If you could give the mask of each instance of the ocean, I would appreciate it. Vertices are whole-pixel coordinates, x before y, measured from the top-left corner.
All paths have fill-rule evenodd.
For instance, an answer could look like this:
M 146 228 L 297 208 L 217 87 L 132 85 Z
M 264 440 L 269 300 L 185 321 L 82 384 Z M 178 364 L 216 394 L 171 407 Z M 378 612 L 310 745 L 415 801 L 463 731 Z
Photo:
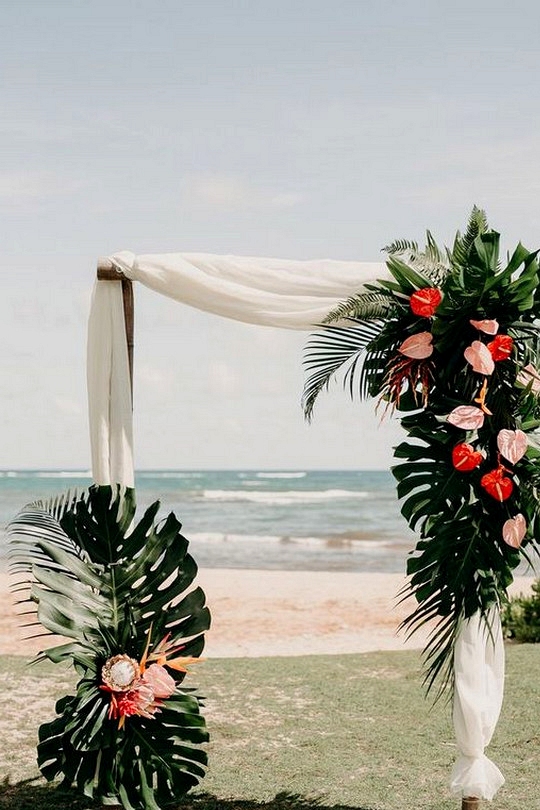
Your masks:
M 393 477 L 386 471 L 280 471 L 254 470 L 222 471 L 138 471 L 136 478 L 138 513 L 157 498 L 162 502 L 162 517 L 172 510 L 183 525 L 183 533 L 190 542 L 190 550 L 200 567 L 343 571 L 404 572 L 407 554 L 415 545 L 415 537 L 400 514 Z M 6 525 L 26 503 L 58 494 L 68 489 L 84 489 L 91 484 L 90 473 L 81 471 L 0 471 L 0 558 L 7 555 Z

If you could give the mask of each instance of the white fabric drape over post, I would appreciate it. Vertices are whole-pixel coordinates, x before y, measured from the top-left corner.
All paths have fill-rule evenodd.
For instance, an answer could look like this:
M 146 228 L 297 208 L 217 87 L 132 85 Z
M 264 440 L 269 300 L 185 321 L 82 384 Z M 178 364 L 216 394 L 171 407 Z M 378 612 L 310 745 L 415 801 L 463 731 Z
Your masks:
M 131 488 L 134 484 L 132 400 L 121 282 L 96 281 L 93 293 L 88 327 L 87 374 L 92 472 L 94 481 L 100 485 L 120 484 Z
M 455 687 L 453 710 L 454 727 L 460 756 L 454 766 L 451 776 L 451 790 L 462 797 L 476 797 L 491 800 L 505 780 L 497 766 L 487 758 L 484 751 L 490 742 L 498 720 L 503 701 L 505 661 L 500 612 L 494 607 L 484 620 L 478 612 L 464 623 L 457 640 L 454 657 Z
M 361 290 L 364 284 L 390 276 L 383 263 L 323 261 L 301 261 L 185 253 L 136 256 L 128 251 L 110 256 L 111 263 L 128 279 L 140 282 L 163 295 L 205 311 L 248 323 L 293 329 L 313 330 L 334 306 Z M 98 281 L 94 290 L 88 336 L 88 386 L 93 478 L 99 484 L 133 485 L 132 412 L 129 369 L 120 282 Z M 499 769 L 483 754 L 495 728 L 501 707 L 504 682 L 504 652 L 499 612 L 495 610 L 491 613 L 489 630 L 478 615 L 464 623 L 456 645 L 454 721 L 460 755 L 451 777 L 451 789 L 463 796 L 491 799 L 504 781 Z

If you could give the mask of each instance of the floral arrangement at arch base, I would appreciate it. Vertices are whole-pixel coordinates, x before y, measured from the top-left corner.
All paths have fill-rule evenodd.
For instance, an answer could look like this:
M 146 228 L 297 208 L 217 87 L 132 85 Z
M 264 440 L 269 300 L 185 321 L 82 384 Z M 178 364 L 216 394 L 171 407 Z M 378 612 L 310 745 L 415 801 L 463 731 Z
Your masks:
M 410 580 L 401 596 L 416 598 L 416 607 L 402 624 L 410 634 L 429 621 L 436 620 L 424 651 L 428 692 L 437 682 L 437 697 L 453 682 L 453 649 L 462 620 L 480 611 L 482 615 L 504 603 L 513 572 L 530 545 L 537 550 L 540 533 L 540 439 L 536 432 L 540 422 L 540 299 L 537 251 L 532 253 L 519 244 L 511 256 L 501 264 L 498 233 L 489 229 L 484 212 L 474 207 L 465 234 L 457 233 L 452 249 L 440 250 L 429 232 L 424 251 L 415 242 L 399 241 L 386 248 L 391 278 L 371 284 L 330 313 L 322 331 L 310 336 L 304 361 L 308 371 L 303 400 L 306 417 L 311 418 L 315 399 L 338 371 L 345 370 L 344 382 L 351 394 L 378 398 L 378 408 L 398 410 L 408 439 L 394 449 L 399 463 L 393 469 L 402 513 L 420 538 L 406 565 Z
M 189 589 L 198 570 L 174 513 L 156 525 L 159 502 L 153 503 L 135 525 L 135 490 L 93 486 L 80 497 L 70 495 L 27 506 L 10 525 L 12 571 L 32 581 L 27 601 L 37 606 L 37 623 L 50 633 L 72 638 L 71 642 L 46 649 L 36 659 L 72 663 L 79 678 L 75 692 L 60 699 L 56 705 L 57 718 L 39 728 L 38 766 L 48 781 L 62 776 L 64 784 L 110 805 L 122 805 L 125 810 L 157 810 L 177 800 L 204 776 L 207 756 L 202 746 L 209 739 L 195 690 L 181 685 L 190 665 L 197 662 L 211 618 L 201 588 Z M 18 589 L 29 588 L 26 581 Z

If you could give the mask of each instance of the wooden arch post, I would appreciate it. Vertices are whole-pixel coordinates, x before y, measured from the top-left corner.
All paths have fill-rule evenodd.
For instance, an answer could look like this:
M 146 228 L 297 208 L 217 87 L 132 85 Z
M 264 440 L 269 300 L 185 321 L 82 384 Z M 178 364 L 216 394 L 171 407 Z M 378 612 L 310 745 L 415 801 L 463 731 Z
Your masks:
M 106 281 L 121 282 L 122 288 L 125 327 L 128 356 L 130 379 L 132 403 L 133 401 L 133 370 L 134 348 L 134 302 L 133 283 L 122 274 L 107 257 L 99 257 L 97 264 L 97 279 L 101 281 Z

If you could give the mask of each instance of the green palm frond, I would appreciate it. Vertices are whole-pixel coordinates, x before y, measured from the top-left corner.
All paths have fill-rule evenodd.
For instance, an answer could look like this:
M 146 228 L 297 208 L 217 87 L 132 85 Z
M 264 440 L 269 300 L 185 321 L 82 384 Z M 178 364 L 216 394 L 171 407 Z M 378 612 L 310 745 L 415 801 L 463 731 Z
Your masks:
M 402 239 L 397 239 L 390 244 L 383 247 L 382 251 L 390 255 L 397 255 L 402 256 L 406 255 L 417 256 L 419 253 L 419 247 L 418 242 L 412 240 Z
M 387 317 L 396 309 L 397 303 L 395 297 L 388 291 L 378 291 L 376 292 L 363 292 L 349 298 L 330 311 L 323 321 L 323 325 L 347 319 L 366 320 L 380 319 Z
M 426 277 L 426 282 L 436 286 L 441 285 L 449 269 L 449 264 L 447 254 L 439 248 L 429 229 L 426 233 L 426 245 L 421 251 L 417 242 L 403 239 L 395 241 L 382 249 L 392 258 L 398 258 L 406 264 Z
M 369 322 L 352 322 L 350 327 L 327 326 L 321 331 L 313 334 L 306 345 L 304 356 L 304 366 L 308 374 L 304 388 L 302 403 L 306 419 L 311 419 L 316 398 L 322 390 L 327 388 L 332 378 L 341 370 L 346 370 L 345 384 L 352 393 L 355 379 L 359 375 L 359 391 L 362 398 L 367 395 L 367 378 L 363 373 L 362 356 L 368 346 L 380 333 L 384 325 L 383 321 L 376 320 Z
M 157 810 L 160 801 L 171 801 L 198 782 L 204 774 L 207 753 L 197 746 L 208 739 L 196 696 L 179 687 L 186 673 L 171 661 L 176 689 L 153 717 L 130 715 L 122 729 L 110 716 L 111 698 L 102 688 L 101 671 L 107 659 L 120 654 L 140 662 L 146 648 L 160 643 L 183 658 L 201 655 L 210 618 L 203 591 L 191 585 L 198 570 L 174 514 L 156 523 L 159 502 L 153 503 L 136 523 L 134 490 L 93 486 L 79 497 L 72 496 L 26 506 L 9 527 L 12 571 L 31 578 L 30 600 L 36 607 L 38 620 L 47 631 L 72 640 L 45 650 L 38 656 L 55 662 L 71 660 L 80 676 L 76 694 L 64 697 L 57 705 L 58 718 L 41 726 L 37 760 L 47 780 L 60 774 L 90 797 L 117 796 L 126 810 Z
M 458 231 L 455 238 L 451 255 L 452 264 L 459 266 L 464 267 L 468 264 L 470 254 L 476 239 L 487 232 L 489 227 L 485 211 L 474 206 L 470 215 L 466 231 L 463 235 Z

